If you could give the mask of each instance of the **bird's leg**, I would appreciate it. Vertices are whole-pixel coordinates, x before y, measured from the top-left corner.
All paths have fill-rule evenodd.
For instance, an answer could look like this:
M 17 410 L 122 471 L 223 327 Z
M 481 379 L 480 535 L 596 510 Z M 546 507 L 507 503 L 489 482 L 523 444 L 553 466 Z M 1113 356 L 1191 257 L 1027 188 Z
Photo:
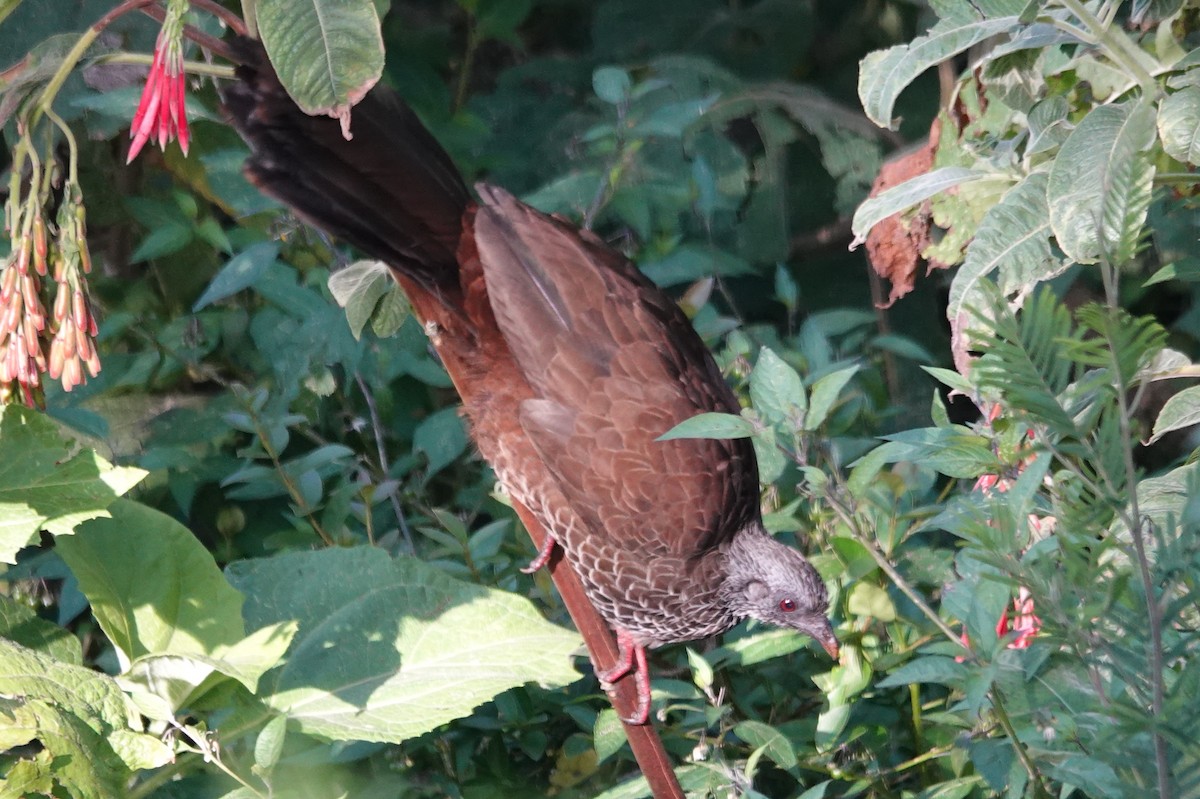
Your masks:
M 544 539 L 537 555 L 529 564 L 521 569 L 522 573 L 531 574 L 536 572 L 547 564 L 550 559 L 557 541 L 552 535 L 547 534 Z
M 621 719 L 627 723 L 634 724 L 644 724 L 648 721 L 651 697 L 650 690 L 650 679 L 645 647 L 634 640 L 633 635 L 623 628 L 616 628 L 618 649 L 617 662 L 610 668 L 596 673 L 603 689 L 608 690 L 616 681 L 630 672 L 634 672 L 638 697 L 638 703 L 633 716 Z

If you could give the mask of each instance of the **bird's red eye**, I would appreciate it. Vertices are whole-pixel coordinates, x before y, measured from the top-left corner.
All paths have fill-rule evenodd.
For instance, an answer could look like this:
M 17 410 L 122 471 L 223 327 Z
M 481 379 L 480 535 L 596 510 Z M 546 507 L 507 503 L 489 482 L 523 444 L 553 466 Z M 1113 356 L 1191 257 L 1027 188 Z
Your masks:
M 779 601 L 779 607 L 781 611 L 789 613 L 794 612 L 797 607 L 796 603 L 793 599 L 787 598 Z

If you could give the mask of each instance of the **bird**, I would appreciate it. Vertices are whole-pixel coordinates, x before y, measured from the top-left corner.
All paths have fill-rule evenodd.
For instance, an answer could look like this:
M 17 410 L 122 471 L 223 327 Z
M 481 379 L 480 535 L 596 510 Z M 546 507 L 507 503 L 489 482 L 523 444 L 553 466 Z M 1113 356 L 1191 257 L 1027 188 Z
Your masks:
M 647 649 L 714 636 L 747 618 L 804 632 L 837 659 L 838 643 L 827 615 L 830 605 L 824 580 L 802 553 L 769 535 L 762 522 L 757 464 L 749 439 L 660 438 L 679 423 L 704 412 L 740 413 L 739 401 L 681 308 L 628 259 L 590 231 L 535 209 L 497 186 L 479 183 L 474 200 L 452 160 L 402 99 L 385 85 L 373 88 L 353 109 L 349 139 L 335 119 L 306 115 L 290 100 L 259 44 L 241 39 L 235 81 L 222 90 L 225 113 L 251 149 L 243 170 L 251 182 L 310 223 L 389 266 L 455 382 L 474 443 L 509 494 L 527 508 L 549 533 L 530 568 L 543 566 L 557 545 L 582 582 L 585 594 L 616 635 L 617 663 L 595 673 L 605 687 L 626 676 L 635 679 L 638 705 L 627 723 L 646 723 L 651 703 Z

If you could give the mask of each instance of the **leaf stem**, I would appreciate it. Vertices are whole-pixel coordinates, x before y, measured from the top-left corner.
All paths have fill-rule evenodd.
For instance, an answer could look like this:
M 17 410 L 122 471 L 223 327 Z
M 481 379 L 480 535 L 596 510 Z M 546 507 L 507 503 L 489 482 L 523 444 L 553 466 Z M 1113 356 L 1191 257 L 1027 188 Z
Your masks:
M 1111 24 L 1107 24 L 1092 13 L 1081 0 L 1060 0 L 1061 4 L 1081 21 L 1099 46 L 1104 49 L 1111 59 L 1129 71 L 1148 97 L 1158 96 L 1160 90 L 1152 75 L 1146 70 L 1140 60 L 1141 52 L 1123 31 Z
M 1147 609 L 1150 637 L 1150 678 L 1152 689 L 1151 712 L 1159 799 L 1171 799 L 1170 770 L 1165 739 L 1157 726 L 1162 717 L 1165 691 L 1163 677 L 1165 666 L 1163 652 L 1161 606 L 1157 597 L 1144 542 L 1144 527 L 1137 495 L 1137 471 L 1130 442 L 1134 440 L 1130 422 L 1130 408 L 1117 357 L 1117 345 L 1109 336 L 1110 369 L 1113 376 L 1118 408 L 1126 483 L 1129 487 L 1129 507 L 1127 524 L 1134 548 Z M 1115 266 L 1105 260 L 1101 270 L 1109 309 L 1119 309 L 1119 289 Z
M 304 517 L 327 546 L 334 546 L 334 540 L 323 527 L 309 507 L 301 491 L 283 465 L 279 456 L 270 442 L 270 433 L 261 425 L 257 411 L 247 397 L 241 397 L 243 406 L 251 420 L 264 451 L 271 461 L 283 484 L 296 506 L 298 512 Z

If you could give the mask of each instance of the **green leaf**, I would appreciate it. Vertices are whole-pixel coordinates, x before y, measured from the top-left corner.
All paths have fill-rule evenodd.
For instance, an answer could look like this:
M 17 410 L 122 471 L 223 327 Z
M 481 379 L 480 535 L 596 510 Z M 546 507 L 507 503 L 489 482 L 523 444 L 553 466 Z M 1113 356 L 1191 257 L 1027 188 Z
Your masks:
M 17 405 L 0 406 L 0 562 L 14 563 L 17 551 L 35 540 L 39 530 L 45 529 L 57 536 L 70 535 L 82 521 L 108 515 L 106 509 L 120 496 L 142 480 L 147 473 L 137 468 L 114 467 L 90 449 L 74 455 L 59 435 L 56 425 L 40 412 Z
M 889 595 L 885 590 L 874 584 L 865 582 L 860 582 L 855 585 L 850 594 L 847 607 L 850 613 L 856 616 L 876 619 L 886 623 L 895 621 L 897 617 L 896 609 Z
M 655 439 L 661 441 L 684 438 L 722 439 L 751 437 L 755 431 L 754 425 L 743 417 L 727 413 L 707 412 L 685 420 Z
M 120 797 L 129 772 L 106 738 L 111 732 L 127 728 L 128 712 L 123 694 L 111 678 L 83 667 L 63 663 L 0 638 L 0 750 L 35 739 L 56 758 L 54 776 L 73 796 Z
M 413 435 L 413 449 L 426 455 L 428 462 L 425 478 L 427 480 L 451 463 L 465 451 L 469 443 L 465 426 L 458 409 L 452 406 L 432 414 L 419 424 Z
M 764 421 L 773 425 L 780 425 L 787 429 L 796 429 L 802 424 L 807 406 L 807 399 L 801 378 L 797 372 L 770 349 L 763 346 L 750 377 L 749 391 L 752 406 Z
M 193 305 L 192 311 L 196 312 L 213 303 L 226 298 L 254 284 L 257 280 L 276 259 L 279 252 L 279 245 L 274 242 L 260 242 L 235 255 L 216 275 L 202 294 Z
M 1200 386 L 1194 386 L 1183 389 L 1169 398 L 1162 408 L 1154 424 L 1153 434 L 1148 443 L 1153 443 L 1169 432 L 1191 426 L 1200 423 Z
M 259 0 L 256 4 L 256 16 L 263 43 L 284 87 L 302 110 L 311 115 L 323 114 L 340 119 L 345 132 L 351 132 L 350 110 L 379 80 L 384 66 L 384 51 L 379 19 L 371 0 Z
M 887 217 L 906 210 L 948 189 L 970 182 L 993 177 L 991 173 L 954 166 L 937 169 L 910 179 L 862 202 L 855 212 L 852 222 L 852 230 L 856 236 L 851 245 L 852 250 L 862 244 L 871 228 Z
M 261 770 L 270 770 L 276 765 L 282 753 L 286 735 L 286 727 L 287 719 L 283 716 L 277 716 L 267 723 L 257 737 L 254 750 L 255 763 Z
M 764 723 L 747 719 L 737 724 L 734 729 L 734 733 L 745 742 L 756 748 L 764 748 L 766 756 L 781 768 L 788 769 L 792 768 L 798 764 L 796 752 L 790 740 L 778 730 Z
M 893 671 L 884 679 L 875 684 L 880 688 L 906 686 L 913 683 L 934 683 L 960 687 L 969 672 L 964 665 L 956 662 L 953 658 L 940 656 L 924 656 L 916 659 Z
M 1170 156 L 1178 160 L 1195 165 L 1200 164 L 1200 86 L 1188 86 L 1166 97 L 1161 103 L 1157 119 L 1157 125 L 1163 148 Z
M 842 390 L 849 381 L 860 369 L 859 364 L 837 370 L 823 376 L 813 384 L 809 409 L 804 422 L 804 429 L 808 431 L 815 431 L 823 424 Z
M 1046 173 L 1035 173 L 1006 193 L 1001 201 L 991 208 L 983 218 L 967 251 L 963 265 L 955 274 L 951 285 L 947 307 L 947 318 L 959 326 L 967 320 L 968 307 L 985 307 L 987 299 L 979 293 L 979 280 L 999 270 L 996 281 L 1005 295 L 1028 291 L 1035 283 L 1048 279 L 1066 267 L 1053 256 L 1050 244 L 1051 233 L 1046 195 L 1048 179 Z
M 371 317 L 380 301 L 396 284 L 387 265 L 379 261 L 364 260 L 353 263 L 329 276 L 328 287 L 336 302 L 345 309 L 348 323 L 355 338 L 360 338 L 363 329 Z
M 992 36 L 1009 33 L 1018 25 L 1018 16 L 1008 16 L 992 19 L 984 18 L 943 20 L 930 29 L 926 36 L 917 37 L 910 43 L 871 53 L 861 61 L 858 87 L 859 97 L 868 116 L 879 126 L 895 129 L 896 124 L 892 117 L 895 101 L 904 88 L 928 69 L 947 60 Z
M 76 576 L 98 622 L 118 650 L 125 665 L 146 654 L 212 654 L 219 646 L 231 646 L 245 637 L 241 614 L 242 596 L 226 582 L 210 554 L 191 532 L 167 515 L 135 502 L 120 499 L 111 506 L 111 518 L 88 521 L 76 536 L 59 541 L 58 552 Z
M 597 764 L 602 763 L 620 750 L 627 740 L 624 727 L 613 708 L 605 708 L 597 714 L 593 729 L 593 743 L 597 756 Z
M 944 428 L 936 427 L 909 430 L 883 437 L 888 441 L 871 454 L 888 462 L 905 461 L 918 463 L 951 477 L 962 478 L 973 478 L 985 473 L 991 473 L 997 470 L 998 464 L 989 439 L 958 425 Z
M 596 69 L 593 74 L 592 82 L 595 95 L 605 102 L 613 105 L 617 105 L 628 101 L 632 86 L 632 82 L 628 73 L 622 68 L 611 66 L 604 66 Z
M 396 334 L 411 313 L 411 309 L 406 293 L 397 285 L 393 284 L 378 302 L 376 311 L 371 318 L 371 327 L 375 335 L 380 338 L 387 338 Z
M 39 618 L 34 610 L 13 600 L 6 596 L 0 595 L 0 636 L 30 649 L 36 650 L 57 660 L 68 663 L 78 665 L 82 663 L 82 650 L 79 640 L 68 630 Z
M 1080 122 L 1063 145 L 1050 171 L 1047 189 L 1050 222 L 1059 246 L 1073 261 L 1092 264 L 1102 257 L 1120 265 L 1132 258 L 1146 215 L 1153 184 L 1154 168 L 1146 153 L 1155 139 L 1153 109 L 1146 101 L 1096 107 Z
M 564 685 L 578 678 L 568 659 L 580 643 L 577 635 L 547 623 L 526 598 L 462 582 L 410 557 L 393 560 L 377 548 L 360 548 L 298 553 L 233 563 L 226 569 L 231 582 L 247 594 L 245 613 L 248 624 L 265 625 L 295 619 L 300 626 L 285 664 L 264 676 L 258 693 L 268 705 L 291 718 L 302 732 L 331 738 L 399 742 L 465 715 L 500 692 L 531 681 L 553 686 Z

